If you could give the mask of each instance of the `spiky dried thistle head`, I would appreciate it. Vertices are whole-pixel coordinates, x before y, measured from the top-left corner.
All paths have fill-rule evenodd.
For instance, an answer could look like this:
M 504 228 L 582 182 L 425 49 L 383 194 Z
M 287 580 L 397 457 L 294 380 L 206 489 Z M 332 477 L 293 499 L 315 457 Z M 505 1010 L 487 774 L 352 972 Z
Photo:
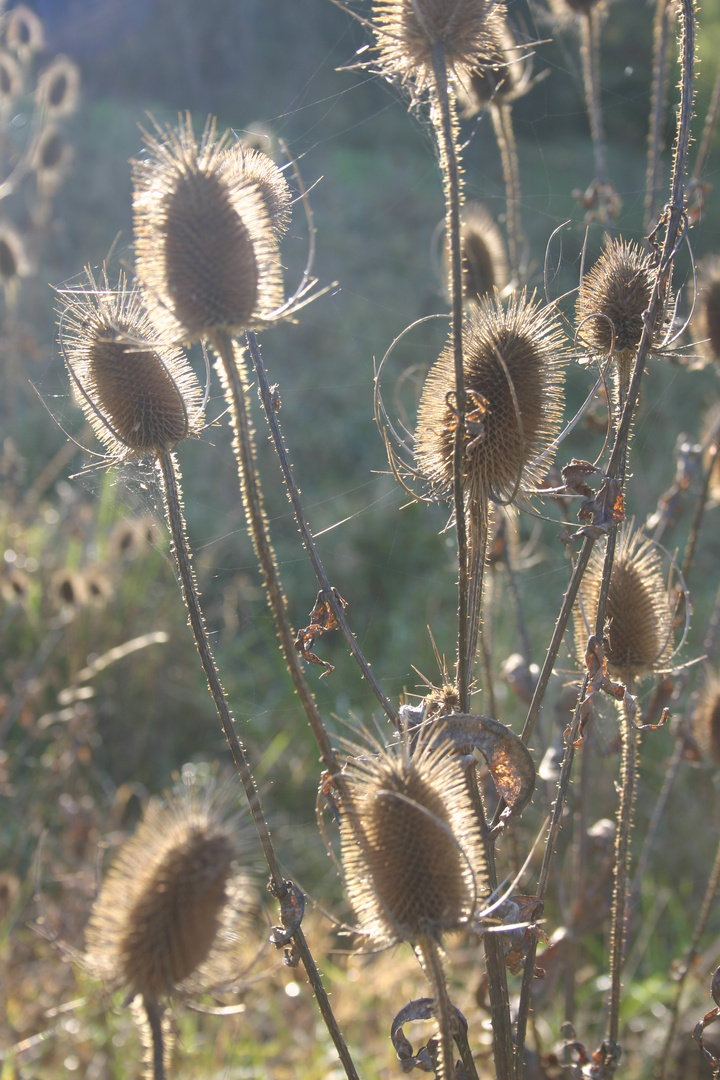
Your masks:
M 133 836 L 121 848 L 104 881 L 90 917 L 86 933 L 85 964 L 91 973 L 114 987 L 123 988 L 129 999 L 139 995 L 148 1001 L 160 1001 L 180 990 L 212 985 L 229 974 L 228 951 L 235 945 L 234 932 L 254 907 L 254 894 L 238 863 L 245 846 L 236 824 L 227 818 L 223 797 L 211 785 L 185 786 L 178 786 L 164 801 L 152 800 Z
M 644 328 L 643 316 L 649 305 L 655 282 L 657 268 L 652 256 L 632 241 L 625 243 L 621 238 L 610 241 L 596 263 L 583 277 L 576 304 L 576 320 L 579 338 L 594 355 L 612 355 L 622 363 L 629 362 L 637 351 Z M 665 300 L 665 307 L 659 306 L 653 329 L 652 347 L 657 347 L 665 324 L 665 312 L 669 304 L 669 295 Z
M 697 293 L 692 321 L 692 331 L 706 363 L 720 363 L 720 256 L 714 255 L 701 261 L 697 268 Z
M 468 792 L 466 778 L 458 758 L 445 747 L 434 746 L 426 733 L 414 738 L 404 731 L 398 744 L 385 748 L 350 745 L 352 756 L 343 774 L 349 792 L 341 814 L 342 861 L 348 894 L 363 933 L 380 945 L 390 945 L 404 941 L 414 943 L 426 935 L 435 938 L 468 922 L 474 914 L 478 897 L 486 892 L 486 870 L 477 821 Z
M 720 679 L 716 673 L 708 672 L 692 716 L 692 733 L 700 749 L 716 766 L 720 766 Z
M 607 646 L 605 652 L 610 674 L 627 682 L 634 681 L 663 668 L 673 654 L 675 605 L 662 570 L 662 560 L 657 546 L 629 523 L 622 528 L 615 553 L 606 607 Z M 588 638 L 594 631 L 604 565 L 604 553 L 595 547 L 581 584 L 574 619 L 577 657 L 584 657 Z
M 41 74 L 38 81 L 38 92 L 49 116 L 56 117 L 72 114 L 79 100 L 80 82 L 80 72 L 76 63 L 64 55 L 57 55 L 52 62 Z
M 142 307 L 137 290 L 128 288 L 124 275 L 120 275 L 117 289 L 111 291 L 106 276 L 99 286 L 88 269 L 88 285 L 82 288 L 63 292 L 60 313 L 60 341 L 67 367 L 84 412 L 97 437 L 111 455 L 119 457 L 156 456 L 172 449 L 198 427 L 201 419 L 202 397 L 201 389 L 183 353 L 176 348 L 164 345 Z
M 461 221 L 461 252 L 463 271 L 463 295 L 465 300 L 474 301 L 497 290 L 501 292 L 508 285 L 509 273 L 503 238 L 495 222 L 483 205 L 477 202 L 469 202 L 464 206 Z M 446 241 L 443 252 L 446 280 L 450 277 L 450 257 L 449 246 Z
M 460 114 L 463 118 L 470 118 L 477 115 L 492 102 L 509 102 L 520 96 L 528 86 L 528 53 L 519 47 L 508 24 L 503 21 L 494 26 L 488 36 L 485 53 L 476 55 L 472 68 L 459 77 L 457 91 Z
M 567 356 L 564 338 L 557 311 L 523 292 L 514 294 L 504 307 L 497 294 L 483 299 L 467 313 L 464 328 L 464 373 L 466 396 L 466 428 L 465 487 L 469 502 L 482 509 L 490 499 L 513 500 L 521 482 L 535 483 L 542 469 L 535 461 L 556 435 L 562 418 L 564 364 Z M 450 497 L 453 487 L 453 454 L 457 420 L 453 348 L 450 341 L 427 376 L 419 407 L 415 438 L 416 464 L 438 498 Z
M 9 108 L 16 97 L 22 90 L 22 72 L 20 66 L 14 56 L 5 50 L 0 50 L 0 109 Z
M 45 42 L 43 25 L 41 20 L 29 7 L 21 3 L 12 8 L 5 16 L 4 34 L 6 43 L 23 61 L 43 49 Z
M 15 291 L 21 278 L 29 273 L 30 266 L 26 251 L 25 245 L 21 236 L 9 223 L 0 222 L 0 287 L 8 294 Z
M 208 121 L 200 141 L 196 140 L 189 115 L 176 129 L 157 129 L 155 135 L 147 134 L 146 156 L 133 164 L 133 211 L 137 271 L 151 318 L 170 340 L 187 342 L 224 333 L 236 333 L 263 325 L 282 302 L 282 275 L 277 236 L 285 227 L 290 201 L 286 181 L 273 163 L 238 144 L 230 146 L 228 133 L 218 139 L 214 121 Z
M 433 52 L 438 45 L 442 47 L 445 66 L 451 75 L 458 76 L 461 71 L 473 67 L 477 57 L 488 55 L 496 28 L 501 24 L 505 4 L 489 0 L 373 0 L 372 15 L 380 70 L 388 78 L 396 79 L 410 90 L 415 100 L 434 85 Z

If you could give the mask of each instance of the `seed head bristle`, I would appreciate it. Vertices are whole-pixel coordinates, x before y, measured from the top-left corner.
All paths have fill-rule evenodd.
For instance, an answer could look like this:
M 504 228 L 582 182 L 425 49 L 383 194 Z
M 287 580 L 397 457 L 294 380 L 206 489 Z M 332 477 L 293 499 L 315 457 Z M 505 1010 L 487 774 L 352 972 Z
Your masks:
M 349 793 L 349 806 L 344 806 L 341 821 L 342 857 L 349 897 L 364 932 L 377 943 L 416 942 L 423 934 L 436 937 L 469 921 L 479 894 L 485 891 L 485 868 L 480 839 L 462 768 L 456 758 L 422 740 L 413 748 L 409 737 L 402 735 L 400 744 L 386 749 L 352 747 L 353 757 L 344 773 Z
M 509 273 L 503 238 L 491 215 L 479 202 L 468 202 L 463 209 L 461 224 L 461 251 L 463 267 L 463 295 L 466 301 L 474 301 L 497 290 L 501 292 L 508 285 Z M 449 245 L 444 246 L 445 279 L 449 279 Z
M 604 252 L 583 279 L 576 304 L 576 317 L 579 339 L 595 354 L 607 355 L 611 353 L 620 359 L 629 359 L 637 350 L 643 331 L 643 315 L 649 304 L 654 285 L 656 270 L 650 255 L 642 251 L 637 244 L 617 239 L 609 242 Z M 659 338 L 665 320 L 664 310 L 659 308 L 652 335 Z
M 701 751 L 715 763 L 713 764 L 720 766 L 720 678 L 715 674 L 709 673 L 705 681 L 695 710 L 692 719 L 692 733 Z
M 122 274 L 116 290 L 98 287 L 88 270 L 89 288 L 64 294 L 65 306 L 61 313 L 60 338 L 67 365 L 83 409 L 98 438 L 110 453 L 122 457 L 136 455 L 157 455 L 173 448 L 199 425 L 201 417 L 201 389 L 184 355 L 176 349 L 163 346 L 141 305 L 137 290 L 128 288 Z
M 541 469 L 534 460 L 551 442 L 561 423 L 563 396 L 563 370 L 567 354 L 557 312 L 521 291 L 504 308 L 497 293 L 482 300 L 467 313 L 464 331 L 467 447 L 465 483 L 469 501 L 483 508 L 490 498 L 511 499 L 516 495 L 520 479 L 529 484 L 538 480 Z M 418 411 L 415 448 L 417 465 L 439 499 L 451 496 L 453 484 L 453 452 L 457 414 L 453 411 L 455 388 L 453 349 L 449 342 L 428 375 Z
M 252 178 L 243 162 L 248 153 L 240 144 L 229 150 L 227 135 L 217 139 L 214 121 L 208 122 L 200 142 L 196 141 L 189 116 L 176 130 L 158 131 L 156 136 L 147 135 L 147 157 L 135 163 L 133 207 L 137 271 L 152 320 L 169 340 L 186 342 L 261 326 L 282 302 L 282 273 L 275 230 L 282 231 L 286 208 L 285 181 L 271 161 L 262 170 L 255 164 Z M 273 168 L 277 174 L 272 184 L 268 178 Z
M 629 525 L 623 527 L 614 558 L 606 609 L 607 638 L 609 645 L 605 653 L 610 673 L 626 682 L 641 678 L 663 667 L 672 655 L 674 647 L 674 613 L 657 546 Z M 575 611 L 575 637 L 578 657 L 584 657 L 588 636 L 594 632 L 597 609 L 603 573 L 604 553 L 595 548 L 580 587 L 582 607 L 578 604 Z
M 130 997 L 137 995 L 157 1001 L 188 985 L 201 982 L 204 975 L 218 968 L 217 952 L 229 947 L 228 928 L 249 903 L 250 893 L 238 873 L 237 860 L 241 852 L 239 837 L 229 822 L 223 820 L 220 805 L 201 791 L 176 789 L 165 803 L 151 802 L 133 837 L 123 845 L 103 884 L 86 929 L 86 965 L 93 974 L 115 986 L 124 988 Z
M 720 256 L 711 256 L 699 263 L 697 270 L 697 283 L 698 289 L 692 321 L 693 335 L 706 362 L 718 363 L 720 359 Z
M 492 42 L 504 15 L 504 4 L 487 0 L 374 0 L 372 10 L 380 69 L 386 77 L 393 78 L 410 87 L 414 97 L 419 97 L 434 83 L 433 50 L 438 44 L 443 46 L 445 63 L 450 73 L 458 76 L 461 70 L 472 68 L 478 57 L 489 55 Z

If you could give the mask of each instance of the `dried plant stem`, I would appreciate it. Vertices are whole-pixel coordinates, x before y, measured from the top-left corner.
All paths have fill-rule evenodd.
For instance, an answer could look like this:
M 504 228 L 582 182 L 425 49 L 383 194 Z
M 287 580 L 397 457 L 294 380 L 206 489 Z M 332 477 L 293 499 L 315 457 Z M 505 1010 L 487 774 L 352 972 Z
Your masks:
M 657 799 L 644 841 L 640 857 L 637 864 L 632 892 L 632 909 L 640 902 L 642 881 L 647 868 L 661 822 L 681 766 L 683 759 L 685 740 L 681 732 L 676 741 L 672 756 L 669 761 L 666 770 L 662 788 Z
M 172 453 L 166 452 L 158 457 L 158 468 L 161 477 L 167 514 L 184 597 L 199 654 L 235 765 L 242 783 L 270 872 L 273 895 L 280 901 L 288 895 L 288 886 L 283 877 L 263 813 L 258 792 L 244 750 L 236 733 L 232 717 L 209 644 L 190 555 L 182 509 L 182 498 L 176 461 Z M 297 927 L 292 937 L 304 966 L 324 1020 L 349 1080 L 359 1080 L 343 1037 L 330 1007 L 326 992 L 301 927 Z
M 468 596 L 467 607 L 468 613 L 467 650 L 465 663 L 467 686 L 471 688 L 481 630 L 483 597 L 487 550 L 490 527 L 489 508 L 487 504 L 478 512 L 475 506 L 468 507 L 467 518 L 473 517 L 467 522 L 469 567 L 468 576 Z M 487 679 L 491 674 L 489 666 L 490 660 L 485 635 L 482 633 L 482 651 Z M 492 706 L 490 715 L 496 716 Z
M 452 1031 L 454 1019 L 452 1006 L 448 994 L 446 981 L 438 941 L 426 934 L 415 943 L 416 953 L 432 987 L 434 1000 L 435 1013 L 439 1030 L 439 1067 L 437 1073 L 438 1080 L 453 1080 L 455 1072 L 455 1060 Z
M 717 72 L 705 121 L 692 174 L 691 183 L 699 183 L 704 172 L 707 163 L 720 110 L 720 66 Z
M 574 1023 L 576 1007 L 576 974 L 579 960 L 580 944 L 577 932 L 580 915 L 578 908 L 578 898 L 584 897 L 587 884 L 588 817 L 590 789 L 592 781 L 591 764 L 592 760 L 591 749 L 593 744 L 592 731 L 590 728 L 583 739 L 580 767 L 580 776 L 577 792 L 578 803 L 573 818 L 572 865 L 571 908 L 567 915 L 567 919 L 570 936 L 565 972 L 565 1007 L 564 1018 L 566 1022 Z
M 599 28 L 597 10 L 591 7 L 581 18 L 581 55 L 584 89 L 594 151 L 600 218 L 606 230 L 610 231 L 612 222 L 610 204 L 606 149 L 600 97 L 599 64 Z
M 434 81 L 434 107 L 432 111 L 439 147 L 440 164 L 443 175 L 446 206 L 446 234 L 449 242 L 452 339 L 454 363 L 457 422 L 454 438 L 453 491 L 458 555 L 458 660 L 457 664 L 459 707 L 462 712 L 469 712 L 469 688 L 468 669 L 475 658 L 470 656 L 468 634 L 468 613 L 470 573 L 464 497 L 465 467 L 465 436 L 466 400 L 463 363 L 463 292 L 460 235 L 461 187 L 455 136 L 457 125 L 454 100 L 449 93 L 444 47 L 437 43 L 432 50 Z
M 517 283 L 522 280 L 524 268 L 521 264 L 523 242 L 520 215 L 520 201 L 521 197 L 517 148 L 512 121 L 511 104 L 501 101 L 491 101 L 490 108 L 496 139 L 500 150 L 506 196 L 506 217 L 509 261 L 511 280 Z
M 621 707 L 621 734 L 622 742 L 621 765 L 621 795 L 618 809 L 614 869 L 614 888 L 611 921 L 610 973 L 611 984 L 609 999 L 609 1010 L 606 1042 L 604 1046 L 605 1055 L 612 1061 L 619 1060 L 618 1038 L 622 972 L 625 956 L 629 853 L 629 848 L 637 769 L 638 734 L 626 709 Z M 630 693 L 633 687 L 627 686 Z
M 670 1020 L 662 1050 L 658 1058 L 655 1074 L 655 1080 L 664 1080 L 673 1042 L 677 1031 L 680 1004 L 682 992 L 686 979 L 698 955 L 698 947 L 700 939 L 705 929 L 720 882 L 720 841 L 719 841 L 713 866 L 704 897 L 702 907 L 696 923 L 691 941 L 678 973 L 673 1000 L 670 1010 Z
M 683 579 L 687 582 L 694 558 L 697 543 L 704 514 L 709 496 L 712 474 L 715 467 L 720 441 L 720 428 L 714 433 L 712 442 L 709 448 L 709 461 L 702 479 L 702 485 L 696 508 L 695 514 L 685 549 L 681 570 Z
M 672 0 L 657 0 L 653 39 L 653 65 L 652 98 L 649 123 L 647 164 L 646 171 L 644 228 L 647 234 L 655 225 L 657 216 L 657 197 L 660 184 L 659 180 L 661 144 L 669 78 L 669 64 L 670 26 L 674 13 Z
M 356 662 L 389 719 L 394 722 L 397 718 L 395 711 L 381 689 L 350 628 L 341 605 L 336 599 L 319 556 L 302 504 L 299 490 L 295 480 L 273 403 L 271 392 L 255 333 L 247 333 L 247 339 L 251 357 L 258 381 L 260 396 L 280 464 L 281 470 L 304 547 L 308 555 L 317 579 L 334 614 L 340 629 Z
M 164 1035 L 162 1027 L 162 1010 L 157 1002 L 144 995 L 143 1005 L 150 1030 L 152 1059 L 152 1080 L 165 1080 L 165 1058 Z
M 236 456 L 241 492 L 251 535 L 285 662 L 327 769 L 335 776 L 340 772 L 338 760 L 306 680 L 295 646 L 275 556 L 269 537 L 266 517 L 256 464 L 256 456 L 252 427 L 246 403 L 247 383 L 244 369 L 238 364 L 233 340 L 225 335 L 218 335 L 214 344 L 222 366 L 234 435 L 233 448 Z

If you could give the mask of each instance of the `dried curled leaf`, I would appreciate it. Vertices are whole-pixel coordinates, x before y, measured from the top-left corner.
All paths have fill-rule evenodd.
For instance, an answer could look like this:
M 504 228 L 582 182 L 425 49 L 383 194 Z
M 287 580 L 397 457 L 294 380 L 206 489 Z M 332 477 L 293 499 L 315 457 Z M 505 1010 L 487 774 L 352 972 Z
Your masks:
M 433 998 L 420 998 L 410 1002 L 398 1012 L 393 1021 L 391 1029 L 391 1037 L 402 1071 L 406 1073 L 417 1067 L 426 1072 L 436 1072 L 434 1061 L 437 1051 L 436 1040 L 432 1039 L 415 1054 L 412 1045 L 403 1032 L 404 1024 L 414 1021 L 431 1019 L 435 1014 L 435 1003 Z M 468 1022 L 457 1007 L 452 1006 L 454 1016 L 453 1037 L 458 1045 L 467 1043 Z

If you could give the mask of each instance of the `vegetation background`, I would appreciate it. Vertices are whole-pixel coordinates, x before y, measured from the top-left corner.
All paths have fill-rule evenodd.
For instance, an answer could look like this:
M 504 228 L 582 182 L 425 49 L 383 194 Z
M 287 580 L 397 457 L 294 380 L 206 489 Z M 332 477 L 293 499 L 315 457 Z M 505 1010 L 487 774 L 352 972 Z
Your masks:
M 0 1078 L 123 1078 L 140 1055 L 132 1019 L 35 931 L 37 872 L 55 935 L 78 948 L 94 891 L 97 844 L 116 845 L 133 823 L 148 793 L 161 791 L 184 764 L 224 759 L 224 746 L 187 627 L 151 477 L 136 468 L 83 470 L 88 455 L 67 451 L 66 432 L 89 442 L 70 397 L 55 338 L 52 285 L 72 283 L 84 264 L 130 261 L 130 159 L 140 151 L 147 112 L 162 123 L 189 109 L 199 127 L 209 113 L 242 134 L 260 123 L 287 143 L 309 185 L 317 230 L 316 275 L 340 288 L 263 337 L 265 364 L 280 387 L 284 431 L 316 536 L 331 580 L 348 601 L 352 626 L 388 697 L 422 693 L 421 678 L 439 680 L 428 625 L 441 651 L 453 655 L 455 556 L 444 509 L 409 506 L 390 477 L 372 414 L 373 363 L 407 324 L 446 305 L 433 261 L 433 239 L 444 205 L 430 134 L 386 83 L 366 73 L 339 71 L 367 41 L 363 29 L 325 0 L 65 0 L 37 1 L 49 53 L 65 52 L 82 68 L 82 98 L 65 130 L 74 157 L 50 218 L 32 237 L 33 274 L 23 281 L 18 305 L 0 310 L 0 550 L 6 552 L 0 630 L 0 1015 Z M 187 520 L 216 655 L 290 874 L 339 916 L 349 916 L 314 823 L 318 755 L 285 674 L 243 522 L 226 425 L 221 420 L 183 450 Z M 541 285 L 544 252 L 551 233 L 566 219 L 557 294 L 577 283 L 586 227 L 573 190 L 588 187 L 594 168 L 576 51 L 542 6 L 521 1 L 508 8 L 535 46 L 536 87 L 514 105 L 532 285 Z M 672 962 L 686 947 L 714 851 L 720 821 L 716 775 L 687 764 L 643 886 L 645 928 L 630 961 L 624 1020 L 631 1026 L 625 1075 L 641 1078 L 662 1035 Z M 243 1014 L 224 1019 L 180 1012 L 181 1077 L 339 1077 L 311 997 L 258 943 L 249 947 Z M 624 203 L 618 224 L 625 238 L 641 238 L 653 11 L 645 0 L 615 0 L 603 28 L 601 72 L 612 179 Z M 634 432 L 636 471 L 629 488 L 630 512 L 641 520 L 673 481 L 673 443 L 680 431 L 697 440 L 707 405 L 718 397 L 715 370 L 694 374 L 654 362 Z M 363 1077 L 396 1075 L 387 1033 L 391 1017 L 423 981 L 411 955 L 349 960 L 340 951 L 322 965 Z M 540 662 L 567 576 L 567 561 L 552 525 L 541 531 L 520 518 L 520 547 L 533 547 L 522 589 L 535 660 Z M 269 447 L 260 437 L 269 518 L 295 626 L 305 624 L 316 593 Z M 375 708 L 338 638 L 319 643 L 337 670 L 321 681 L 309 676 L 324 716 L 370 723 Z M 501 165 L 488 118 L 465 124 L 467 192 L 503 214 Z M 419 330 L 397 356 L 397 408 L 412 403 L 445 332 Z M 698 118 L 704 116 L 720 53 L 720 0 L 704 0 L 699 16 Z M 713 508 L 694 568 L 695 624 L 705 627 L 717 583 L 717 508 Z M 672 746 L 671 734 L 660 732 L 646 749 L 636 808 L 637 835 L 644 835 Z M 606 752 L 593 779 L 597 819 L 614 815 L 613 721 L 608 717 L 597 735 Z M 586 1016 L 602 1006 L 604 932 L 600 924 L 579 977 Z M 496 574 L 493 637 L 496 670 L 518 646 L 501 573 Z M 697 257 L 717 249 L 720 201 L 713 187 L 692 241 Z M 452 976 L 483 1018 L 477 957 L 457 955 Z M 297 217 L 285 250 L 290 281 L 302 269 L 308 239 Z M 551 1046 L 562 1018 L 550 963 L 542 1036 Z M 495 692 L 502 721 L 521 725 L 525 709 L 499 677 Z M 583 428 L 567 442 L 563 457 L 595 457 L 603 438 Z M 561 734 L 566 715 L 549 707 L 563 692 L 558 678 L 545 711 L 543 741 L 550 744 Z M 167 638 L 92 669 L 93 659 L 152 632 Z M 316 938 L 343 951 L 348 945 L 316 909 L 310 915 Z M 580 368 L 569 373 L 569 408 L 578 407 L 590 384 Z M 32 217 L 32 195 L 7 207 L 20 231 Z M 694 990 L 690 1026 L 708 1009 L 707 979 Z M 714 917 L 703 948 L 717 958 L 720 918 Z M 207 414 L 220 417 L 225 404 L 214 385 Z M 715 185 L 720 159 L 716 143 L 705 179 Z M 26 574 L 22 597 L 10 590 L 15 571 Z M 75 590 L 71 604 L 57 588 L 69 576 Z M 599 252 L 601 235 L 590 231 L 588 259 Z

